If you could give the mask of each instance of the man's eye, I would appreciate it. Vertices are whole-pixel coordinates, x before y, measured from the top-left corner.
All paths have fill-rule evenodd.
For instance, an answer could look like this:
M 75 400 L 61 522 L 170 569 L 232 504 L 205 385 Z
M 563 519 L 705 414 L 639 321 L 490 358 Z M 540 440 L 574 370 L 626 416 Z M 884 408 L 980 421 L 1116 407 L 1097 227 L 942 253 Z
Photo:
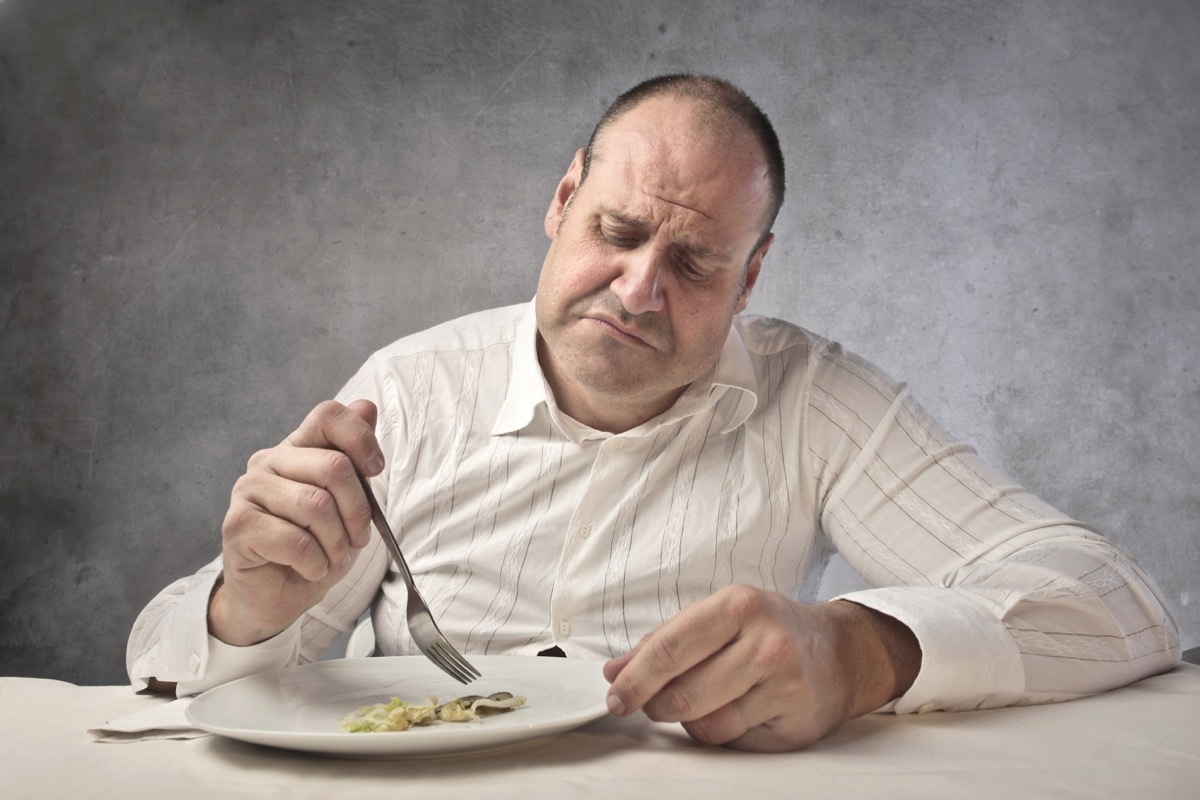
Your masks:
M 628 248 L 637 246 L 638 240 L 634 237 L 612 232 L 602 231 L 602 236 L 607 243 L 617 247 Z
M 679 272 L 686 278 L 697 281 L 702 280 L 707 277 L 707 273 L 697 267 L 688 259 L 684 257 L 680 257 L 676 259 Z

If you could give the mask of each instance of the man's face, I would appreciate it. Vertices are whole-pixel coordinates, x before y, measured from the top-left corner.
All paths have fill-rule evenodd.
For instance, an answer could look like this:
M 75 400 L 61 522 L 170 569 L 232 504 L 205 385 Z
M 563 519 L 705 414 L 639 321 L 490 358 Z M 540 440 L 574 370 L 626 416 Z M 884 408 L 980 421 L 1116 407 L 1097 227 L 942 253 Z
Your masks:
M 616 121 L 600 138 L 586 180 L 580 185 L 583 151 L 579 152 L 556 192 L 544 223 L 552 242 L 543 266 L 536 299 L 540 362 L 561 408 L 581 422 L 609 431 L 627 430 L 666 410 L 689 384 L 710 370 L 722 350 L 733 316 L 744 310 L 771 237 L 760 244 L 769 191 L 765 164 L 753 139 L 742 130 L 720 131 L 702 126 L 691 103 L 661 97 L 643 102 Z

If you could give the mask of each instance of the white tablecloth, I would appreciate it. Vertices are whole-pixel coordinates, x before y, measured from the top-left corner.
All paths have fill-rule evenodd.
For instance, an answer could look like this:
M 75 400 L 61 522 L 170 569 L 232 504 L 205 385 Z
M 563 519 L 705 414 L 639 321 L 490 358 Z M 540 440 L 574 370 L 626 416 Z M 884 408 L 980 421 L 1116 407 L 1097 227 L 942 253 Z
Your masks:
M 164 700 L 135 694 L 127 687 L 83 687 L 42 679 L 0 678 L 0 796 L 7 798 L 289 798 L 403 798 L 470 797 L 479 800 L 598 797 L 620 800 L 675 798 L 871 798 L 1113 798 L 1139 800 L 1200 797 L 1200 667 L 1182 664 L 1177 670 L 1104 695 L 1064 704 L 964 713 L 899 717 L 880 714 L 856 720 L 809 750 L 783 755 L 747 754 L 700 746 L 689 740 L 678 726 L 652 723 L 640 715 L 629 719 L 604 718 L 574 732 L 504 752 L 418 761 L 356 761 L 325 758 L 245 744 L 220 737 L 107 744 L 95 742 L 86 729 Z

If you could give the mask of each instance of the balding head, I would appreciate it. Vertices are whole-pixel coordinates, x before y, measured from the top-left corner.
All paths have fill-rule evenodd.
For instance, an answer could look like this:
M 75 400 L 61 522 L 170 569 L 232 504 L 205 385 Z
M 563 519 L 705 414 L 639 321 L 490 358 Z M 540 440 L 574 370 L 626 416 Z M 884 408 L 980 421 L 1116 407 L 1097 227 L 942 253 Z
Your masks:
M 639 84 L 621 95 L 607 109 L 592 132 L 585 153 L 581 182 L 586 179 L 592 161 L 601 156 L 605 133 L 621 118 L 644 102 L 656 98 L 676 98 L 694 104 L 697 113 L 691 118 L 707 133 L 730 139 L 740 132 L 746 133 L 758 148 L 768 177 L 769 196 L 762 225 L 763 236 L 770 232 L 784 199 L 785 189 L 785 174 L 784 161 L 776 133 L 765 113 L 742 91 L 728 82 L 711 76 L 688 74 L 674 74 L 656 77 Z

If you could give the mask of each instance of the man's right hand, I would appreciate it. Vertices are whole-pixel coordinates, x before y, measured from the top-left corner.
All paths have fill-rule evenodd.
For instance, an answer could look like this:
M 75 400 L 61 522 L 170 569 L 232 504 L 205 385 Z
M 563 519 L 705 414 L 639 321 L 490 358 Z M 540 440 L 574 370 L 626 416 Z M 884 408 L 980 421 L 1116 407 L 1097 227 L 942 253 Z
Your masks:
M 228 644 L 243 646 L 263 641 L 283 631 L 348 572 L 356 552 L 369 542 L 370 508 L 355 471 L 371 477 L 383 470 L 383 455 L 373 431 L 377 412 L 373 403 L 361 399 L 346 406 L 330 401 L 318 405 L 295 431 L 276 447 L 254 453 L 233 489 L 230 506 L 222 526 L 223 579 L 209 603 L 209 632 Z

